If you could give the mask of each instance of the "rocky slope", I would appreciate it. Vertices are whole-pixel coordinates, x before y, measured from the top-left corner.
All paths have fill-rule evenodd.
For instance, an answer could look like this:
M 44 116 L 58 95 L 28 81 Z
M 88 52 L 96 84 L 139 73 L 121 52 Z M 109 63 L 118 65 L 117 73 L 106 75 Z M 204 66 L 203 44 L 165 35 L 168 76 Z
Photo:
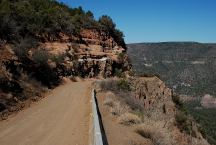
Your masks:
M 105 132 L 107 132 L 108 143 L 113 144 L 122 144 L 149 145 L 153 144 L 162 145 L 192 145 L 190 144 L 199 145 L 208 145 L 208 143 L 203 137 L 200 131 L 199 125 L 197 125 L 193 119 L 181 108 L 180 102 L 176 96 L 172 93 L 171 89 L 168 88 L 163 81 L 156 77 L 143 77 L 139 78 L 130 78 L 126 80 L 108 80 L 99 82 L 99 87 L 97 87 L 100 110 L 102 113 L 102 119 L 104 123 L 105 128 Z M 120 132 L 126 132 L 123 134 Z M 142 140 L 140 136 L 144 138 Z

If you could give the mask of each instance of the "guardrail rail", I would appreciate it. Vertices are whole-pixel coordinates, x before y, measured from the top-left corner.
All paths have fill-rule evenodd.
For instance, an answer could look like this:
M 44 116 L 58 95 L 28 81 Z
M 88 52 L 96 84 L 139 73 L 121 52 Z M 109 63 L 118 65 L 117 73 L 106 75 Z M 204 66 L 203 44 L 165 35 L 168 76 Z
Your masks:
M 94 89 L 92 91 L 92 119 L 93 117 L 92 131 L 93 135 L 92 133 L 92 143 L 90 144 L 95 145 L 104 145 L 102 135 L 101 127 L 100 125 L 98 112 L 96 100 L 96 93 Z

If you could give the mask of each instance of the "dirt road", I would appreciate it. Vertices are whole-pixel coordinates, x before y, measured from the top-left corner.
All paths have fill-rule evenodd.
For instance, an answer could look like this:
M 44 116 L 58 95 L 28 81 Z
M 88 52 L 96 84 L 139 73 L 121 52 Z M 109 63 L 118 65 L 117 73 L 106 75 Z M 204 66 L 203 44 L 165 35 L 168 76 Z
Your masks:
M 0 122 L 0 145 L 88 145 L 89 139 L 89 134 L 90 106 L 90 82 L 70 82 L 57 88 L 50 93 L 47 97 L 40 101 L 36 104 L 34 104 L 29 108 L 21 112 L 5 121 Z

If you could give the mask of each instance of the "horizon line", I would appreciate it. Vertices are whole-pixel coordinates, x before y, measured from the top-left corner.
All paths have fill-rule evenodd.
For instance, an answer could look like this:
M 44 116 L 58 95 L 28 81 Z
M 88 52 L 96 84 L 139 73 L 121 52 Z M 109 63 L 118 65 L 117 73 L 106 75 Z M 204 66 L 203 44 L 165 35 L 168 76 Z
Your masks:
M 192 43 L 207 44 L 216 44 L 216 42 L 206 42 L 192 41 L 144 41 L 142 42 L 132 42 L 126 43 L 126 45 L 131 44 L 136 44 L 151 43 Z

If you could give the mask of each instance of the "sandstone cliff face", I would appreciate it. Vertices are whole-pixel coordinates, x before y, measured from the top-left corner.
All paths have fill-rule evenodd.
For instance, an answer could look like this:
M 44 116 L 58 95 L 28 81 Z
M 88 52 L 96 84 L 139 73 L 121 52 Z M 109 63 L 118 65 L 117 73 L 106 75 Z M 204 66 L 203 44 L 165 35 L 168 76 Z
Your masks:
M 83 29 L 81 32 L 81 34 L 82 40 L 83 40 L 88 44 L 96 45 L 100 45 L 104 47 L 110 48 L 114 48 L 116 46 L 118 47 L 117 43 L 115 42 L 113 38 L 108 35 L 107 34 L 107 33 L 100 31 L 102 32 L 100 32 L 96 30 Z
M 109 77 L 115 75 L 115 70 L 120 70 L 120 73 L 123 73 L 131 71 L 131 67 L 128 56 L 124 53 L 125 49 L 117 45 L 113 38 L 108 35 L 104 32 L 99 32 L 95 30 L 83 29 L 80 34 L 82 40 L 78 43 L 74 43 L 69 37 L 62 34 L 61 40 L 56 41 L 41 43 L 40 49 L 46 49 L 50 54 L 59 55 L 65 55 L 64 61 L 61 66 L 61 70 L 58 71 L 63 73 L 61 74 L 74 75 L 79 75 L 83 77 L 97 77 L 95 76 L 104 77 Z

